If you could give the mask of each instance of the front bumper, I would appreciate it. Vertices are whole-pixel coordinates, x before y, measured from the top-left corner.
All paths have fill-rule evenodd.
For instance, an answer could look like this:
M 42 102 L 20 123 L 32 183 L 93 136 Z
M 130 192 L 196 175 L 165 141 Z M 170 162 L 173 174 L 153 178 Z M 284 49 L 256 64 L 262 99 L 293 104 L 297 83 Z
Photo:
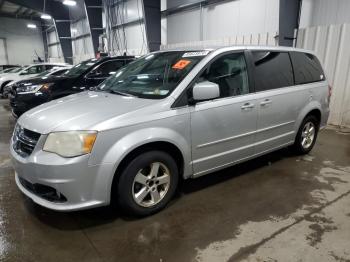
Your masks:
M 18 117 L 22 114 L 31 109 L 48 101 L 48 96 L 44 94 L 31 93 L 27 94 L 18 94 L 14 95 L 10 91 L 9 95 L 10 103 L 12 110 L 13 114 L 14 114 Z
M 88 164 L 89 155 L 85 155 L 72 158 L 64 158 L 52 153 L 45 152 L 41 150 L 35 149 L 31 155 L 25 158 L 21 157 L 14 151 L 11 143 L 10 150 L 15 171 L 15 178 L 17 186 L 22 192 L 36 203 L 47 208 L 59 211 L 72 211 L 108 205 L 110 201 L 110 185 L 109 180 L 110 176 L 113 172 L 113 164 L 93 165 Z M 27 184 L 46 189 L 48 188 L 52 191 L 56 191 L 60 199 L 48 198 L 27 186 Z

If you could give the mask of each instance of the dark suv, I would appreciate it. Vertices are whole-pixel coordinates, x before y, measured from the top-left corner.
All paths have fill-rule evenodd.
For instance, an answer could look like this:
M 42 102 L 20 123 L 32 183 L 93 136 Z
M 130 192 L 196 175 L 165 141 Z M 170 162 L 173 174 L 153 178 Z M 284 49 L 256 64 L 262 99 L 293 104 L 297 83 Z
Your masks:
M 89 59 L 74 66 L 64 74 L 60 76 L 51 76 L 46 78 L 42 77 L 38 78 L 33 78 L 17 82 L 13 85 L 9 95 L 13 116 L 18 117 L 25 112 L 37 106 L 46 102 L 72 94 L 88 90 L 98 85 L 125 65 L 134 60 L 134 56 L 119 56 L 117 57 L 105 57 L 97 59 Z

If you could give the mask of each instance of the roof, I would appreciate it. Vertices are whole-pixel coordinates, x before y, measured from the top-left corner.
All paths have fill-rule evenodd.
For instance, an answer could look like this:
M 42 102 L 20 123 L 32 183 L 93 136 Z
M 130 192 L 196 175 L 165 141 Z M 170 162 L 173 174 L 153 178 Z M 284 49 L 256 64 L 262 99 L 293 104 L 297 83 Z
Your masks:
M 230 46 L 207 46 L 203 46 L 183 47 L 160 50 L 163 51 L 185 51 L 204 50 L 208 50 L 212 51 L 217 50 L 262 50 L 281 51 L 292 51 L 309 53 L 313 53 L 313 52 L 309 50 L 296 48 L 292 47 L 278 46 L 264 46 L 250 45 Z
M 116 59 L 133 59 L 136 57 L 134 56 L 104 56 L 106 57 L 101 57 L 101 60 L 105 60 Z
M 39 63 L 35 63 L 27 65 L 26 67 L 40 65 L 46 65 L 61 66 L 69 66 L 69 64 L 65 63 L 54 63 L 46 62 L 43 62 Z

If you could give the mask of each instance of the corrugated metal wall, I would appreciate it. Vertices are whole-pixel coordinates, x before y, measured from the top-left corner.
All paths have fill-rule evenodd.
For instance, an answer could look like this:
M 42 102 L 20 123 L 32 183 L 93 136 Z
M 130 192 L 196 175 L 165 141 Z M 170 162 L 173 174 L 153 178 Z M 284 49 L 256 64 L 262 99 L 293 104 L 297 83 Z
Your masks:
M 329 120 L 329 124 L 340 126 L 350 127 L 350 50 L 349 46 L 350 40 L 350 24 L 341 24 L 337 25 L 333 25 L 310 27 L 299 30 L 297 42 L 297 47 L 313 50 L 318 56 L 325 68 L 326 74 L 329 81 L 333 88 L 331 103 L 331 112 Z
M 168 15 L 162 18 L 162 45 L 205 40 L 219 39 L 220 38 L 241 35 L 247 35 L 278 31 L 279 23 L 279 0 L 238 0 L 234 1 L 222 1 L 198 7 Z M 166 8 L 177 7 L 184 3 L 198 2 L 199 1 L 168 0 Z M 164 2 L 162 2 L 162 9 L 164 9 Z
M 107 22 L 112 28 L 110 35 L 108 35 L 109 41 L 109 48 L 112 55 L 123 55 L 125 53 L 129 55 L 142 55 L 148 53 L 147 39 L 146 30 L 143 19 L 144 19 L 143 0 L 127 0 L 123 1 L 115 1 L 115 5 L 109 9 L 110 15 L 104 14 L 104 19 L 109 19 L 109 21 L 105 21 L 105 25 Z
M 62 52 L 61 46 L 59 41 L 56 29 L 53 30 L 48 32 L 47 33 L 48 51 L 48 58 L 49 62 L 64 62 L 64 58 Z
M 278 46 L 278 38 L 275 37 L 279 34 L 276 32 L 271 32 L 269 33 L 249 34 L 245 35 L 241 35 L 216 39 L 212 40 L 198 41 L 194 41 L 179 43 L 163 45 L 162 44 L 161 49 L 168 49 L 184 47 L 199 47 L 203 48 L 215 46 L 246 45 L 251 45 Z
M 302 28 L 313 26 L 322 26 L 326 25 L 337 24 L 350 23 L 350 18 L 349 14 L 350 6 L 350 0 L 303 0 L 301 17 L 300 26 Z

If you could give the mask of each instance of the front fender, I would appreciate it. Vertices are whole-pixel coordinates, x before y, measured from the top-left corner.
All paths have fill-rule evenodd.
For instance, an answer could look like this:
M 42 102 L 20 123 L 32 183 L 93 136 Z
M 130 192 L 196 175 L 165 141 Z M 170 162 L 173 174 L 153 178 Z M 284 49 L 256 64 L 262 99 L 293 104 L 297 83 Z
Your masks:
M 94 148 L 89 160 L 89 165 L 113 165 L 112 169 L 104 173 L 102 177 L 97 178 L 97 182 L 106 189 L 106 197 L 110 195 L 112 183 L 116 170 L 123 159 L 132 151 L 141 146 L 154 142 L 167 142 L 172 144 L 178 148 L 182 154 L 184 161 L 184 172 L 183 176 L 186 178 L 192 174 L 191 157 L 191 142 L 182 134 L 176 130 L 163 127 L 153 127 L 151 128 L 138 129 L 133 131 L 129 130 L 123 130 L 115 131 L 117 130 L 104 131 L 102 136 L 98 137 L 95 143 L 98 147 Z M 112 146 L 111 141 L 115 141 L 115 137 L 121 137 Z
M 190 159 L 189 151 L 191 153 L 190 143 L 180 134 L 171 129 L 161 127 L 157 128 L 148 128 L 137 130 L 133 132 L 128 134 L 119 140 L 111 147 L 105 155 L 102 161 L 103 162 L 109 163 L 117 161 L 115 170 L 124 157 L 135 149 L 143 145 L 154 142 L 168 142 L 176 146 L 181 152 L 185 161 Z

